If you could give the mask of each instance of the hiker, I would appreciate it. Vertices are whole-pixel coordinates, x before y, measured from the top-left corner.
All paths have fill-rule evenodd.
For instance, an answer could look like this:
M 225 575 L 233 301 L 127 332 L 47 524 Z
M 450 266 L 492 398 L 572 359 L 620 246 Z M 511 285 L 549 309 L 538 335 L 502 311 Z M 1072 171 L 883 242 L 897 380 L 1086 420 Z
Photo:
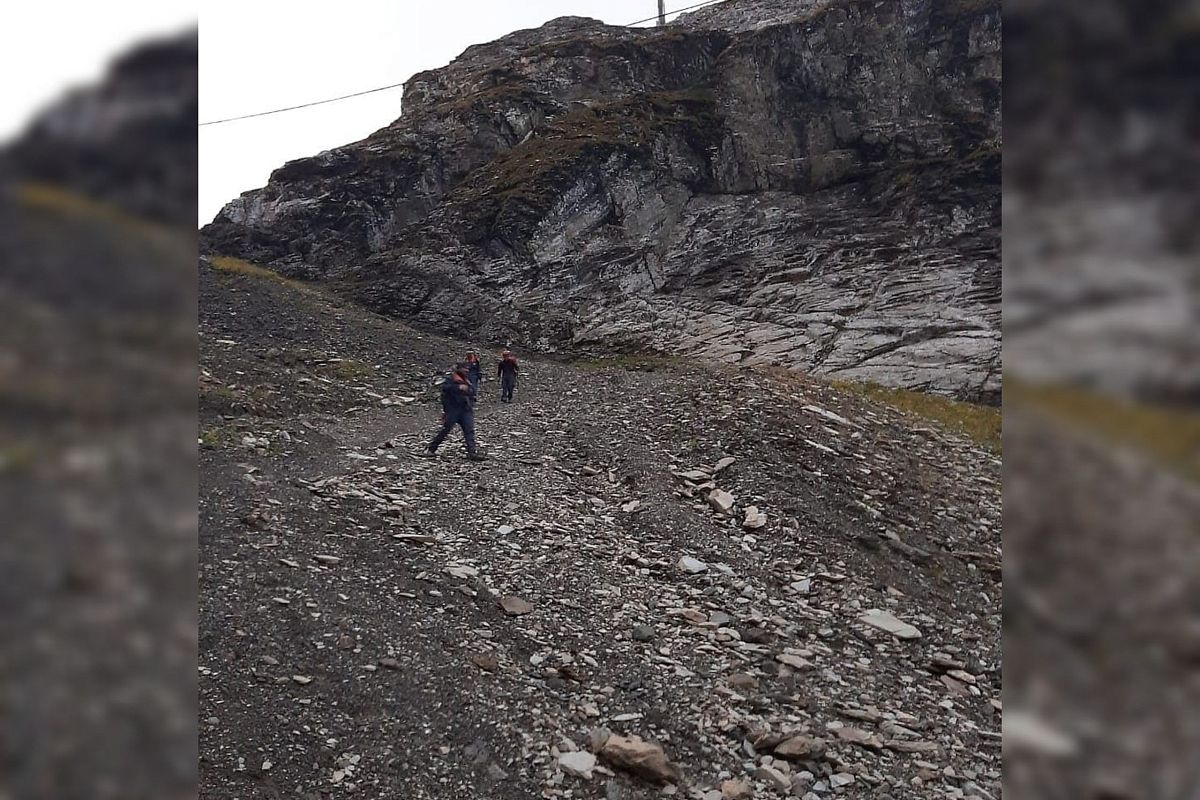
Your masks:
M 497 374 L 501 380 L 501 402 L 512 402 L 517 376 L 519 369 L 517 360 L 510 350 L 503 350 L 497 369 Z
M 468 379 L 471 385 L 473 394 L 478 395 L 478 389 L 482 376 L 482 365 L 475 351 L 467 352 L 466 361 L 468 369 Z
M 474 408 L 475 396 L 468 377 L 469 369 L 466 363 L 459 363 L 441 385 L 441 399 L 443 411 L 442 428 L 424 451 L 427 456 L 434 456 L 438 448 L 457 424 L 462 429 L 469 460 L 476 461 L 484 460 L 484 456 L 477 452 L 474 431 Z

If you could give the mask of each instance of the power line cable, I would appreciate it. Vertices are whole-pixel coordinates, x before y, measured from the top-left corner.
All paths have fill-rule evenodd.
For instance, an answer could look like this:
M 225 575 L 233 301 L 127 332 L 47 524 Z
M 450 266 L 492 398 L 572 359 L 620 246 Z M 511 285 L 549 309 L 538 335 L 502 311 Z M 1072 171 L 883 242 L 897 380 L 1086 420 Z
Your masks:
M 334 102 L 396 88 L 403 86 L 403 82 L 401 82 L 345 95 L 283 108 L 243 115 L 200 123 L 199 126 L 213 125 L 218 124 L 290 111 Z
M 287 107 L 198 123 L 198 127 L 220 124 L 269 115 L 336 102 L 347 99 L 402 87 L 405 82 L 400 82 L 340 96 Z M 726 1 L 724 0 L 706 0 L 704 2 L 667 12 L 665 14 L 675 14 Z M 630 27 L 658 19 L 658 15 L 626 24 L 622 27 Z

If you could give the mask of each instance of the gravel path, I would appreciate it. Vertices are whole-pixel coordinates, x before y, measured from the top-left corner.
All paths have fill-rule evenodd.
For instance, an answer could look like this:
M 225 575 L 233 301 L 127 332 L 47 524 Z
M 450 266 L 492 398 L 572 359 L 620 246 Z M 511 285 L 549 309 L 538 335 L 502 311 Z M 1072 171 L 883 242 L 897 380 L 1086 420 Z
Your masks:
M 665 362 L 616 366 L 526 361 L 515 404 L 499 405 L 497 382 L 484 383 L 476 428 L 490 461 L 471 464 L 454 435 L 434 460 L 418 456 L 437 424 L 435 377 L 464 348 L 276 282 L 201 267 L 201 748 L 204 797 L 606 798 L 760 796 L 999 797 L 999 460 L 964 441 L 808 379 Z M 618 752 L 626 737 L 645 759 L 641 772 Z

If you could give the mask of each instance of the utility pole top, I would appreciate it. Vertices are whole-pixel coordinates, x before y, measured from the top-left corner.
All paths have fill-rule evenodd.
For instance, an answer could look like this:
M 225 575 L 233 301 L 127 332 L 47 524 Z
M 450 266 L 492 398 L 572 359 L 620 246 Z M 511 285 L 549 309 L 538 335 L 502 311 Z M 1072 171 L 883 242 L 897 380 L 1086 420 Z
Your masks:
M 665 17 L 665 0 L 658 0 L 658 26 L 663 26 L 666 24 Z

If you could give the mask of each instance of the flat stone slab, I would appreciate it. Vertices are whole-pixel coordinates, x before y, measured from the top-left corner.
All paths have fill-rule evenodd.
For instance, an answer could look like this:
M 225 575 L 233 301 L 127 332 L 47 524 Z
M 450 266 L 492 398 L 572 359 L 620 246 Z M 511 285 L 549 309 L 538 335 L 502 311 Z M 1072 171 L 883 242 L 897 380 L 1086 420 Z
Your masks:
M 922 634 L 916 627 L 901 620 L 889 612 L 878 609 L 871 609 L 858 618 L 860 622 L 893 635 L 904 640 L 913 640 L 921 638 Z

